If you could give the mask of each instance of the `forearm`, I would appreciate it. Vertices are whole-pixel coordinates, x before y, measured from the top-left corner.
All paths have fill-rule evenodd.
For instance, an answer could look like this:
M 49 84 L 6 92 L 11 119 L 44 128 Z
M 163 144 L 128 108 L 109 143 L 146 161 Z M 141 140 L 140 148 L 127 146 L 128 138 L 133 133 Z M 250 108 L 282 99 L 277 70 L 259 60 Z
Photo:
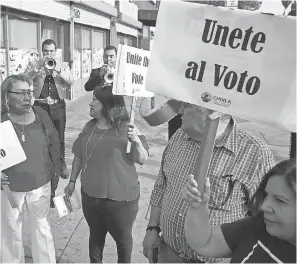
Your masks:
M 146 149 L 143 146 L 141 142 L 136 142 L 134 143 L 133 144 L 133 150 L 134 148 L 133 154 L 133 158 L 134 162 L 139 164 L 142 165 L 147 161 L 148 157 L 148 153 Z
M 82 163 L 81 159 L 80 159 L 77 157 L 75 155 L 72 163 L 72 168 L 70 180 L 75 182 L 76 181 L 78 176 L 80 172 L 82 167 Z
M 211 236 L 212 228 L 209 221 L 208 211 L 207 206 L 203 206 L 197 209 L 193 209 L 192 207 L 189 207 L 186 217 L 185 224 L 185 235 L 187 242 L 191 248 L 199 254 L 199 249 L 203 248 L 209 241 Z
M 159 226 L 160 222 L 161 208 L 159 207 L 151 206 L 150 220 L 149 221 L 148 225 L 151 226 Z

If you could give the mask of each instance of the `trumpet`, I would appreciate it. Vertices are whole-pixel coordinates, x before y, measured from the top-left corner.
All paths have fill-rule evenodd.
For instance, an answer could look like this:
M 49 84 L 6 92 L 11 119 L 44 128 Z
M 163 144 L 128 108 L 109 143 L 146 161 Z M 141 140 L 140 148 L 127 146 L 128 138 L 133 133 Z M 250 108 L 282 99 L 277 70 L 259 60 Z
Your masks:
M 56 63 L 55 59 L 54 59 L 51 57 L 46 57 L 45 60 L 45 66 L 48 70 L 52 70 L 56 67 Z
M 110 66 L 106 64 L 105 64 L 101 67 L 106 69 L 106 72 L 104 76 L 104 80 L 107 85 L 111 85 L 109 84 L 113 83 L 114 77 L 114 70 L 115 68 Z

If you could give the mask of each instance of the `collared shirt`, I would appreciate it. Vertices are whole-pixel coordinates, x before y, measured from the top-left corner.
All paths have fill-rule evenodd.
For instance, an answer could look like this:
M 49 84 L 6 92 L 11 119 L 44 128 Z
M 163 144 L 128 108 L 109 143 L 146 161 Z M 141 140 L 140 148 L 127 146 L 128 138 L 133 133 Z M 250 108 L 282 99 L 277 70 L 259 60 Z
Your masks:
M 262 178 L 265 174 L 275 163 L 274 155 L 262 141 L 253 135 L 237 126 L 235 122 L 230 132 L 225 134 L 220 141 L 215 145 L 212 156 L 208 172 L 211 186 L 211 191 L 209 203 L 210 215 L 210 222 L 213 226 L 231 222 L 245 217 L 247 213 L 246 204 L 255 192 Z M 193 259 L 197 259 L 197 255 L 188 245 L 186 241 L 184 227 L 185 219 L 188 208 L 187 203 L 182 200 L 182 191 L 187 181 L 187 175 L 195 173 L 195 167 L 197 158 L 199 153 L 200 143 L 191 139 L 180 127 L 169 142 L 163 154 L 161 166 L 151 197 L 151 206 L 163 208 L 161 209 L 160 226 L 166 243 L 183 258 Z M 200 260 L 214 262 L 218 262 L 218 259 L 207 259 L 202 257 L 198 257 Z
M 49 96 L 53 99 L 59 99 L 58 90 L 57 92 L 57 87 L 56 87 L 54 79 L 52 75 L 47 75 L 44 80 L 44 84 L 39 98 L 42 99 L 44 99 L 48 97 Z

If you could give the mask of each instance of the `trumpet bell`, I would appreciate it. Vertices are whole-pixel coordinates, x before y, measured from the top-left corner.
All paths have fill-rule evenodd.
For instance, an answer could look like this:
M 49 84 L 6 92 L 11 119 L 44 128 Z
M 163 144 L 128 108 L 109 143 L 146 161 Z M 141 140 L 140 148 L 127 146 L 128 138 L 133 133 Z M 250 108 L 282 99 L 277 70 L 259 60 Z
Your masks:
M 49 70 L 53 70 L 56 66 L 56 61 L 52 58 L 46 58 L 45 63 L 45 67 Z

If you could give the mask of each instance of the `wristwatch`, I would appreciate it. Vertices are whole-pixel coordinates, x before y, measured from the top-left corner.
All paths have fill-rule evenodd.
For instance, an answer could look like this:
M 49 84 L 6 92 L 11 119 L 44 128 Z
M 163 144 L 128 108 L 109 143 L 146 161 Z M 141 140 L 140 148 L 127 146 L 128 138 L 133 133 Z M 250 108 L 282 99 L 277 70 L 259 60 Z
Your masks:
M 151 232 L 154 228 L 159 234 L 161 231 L 161 230 L 159 226 L 148 226 L 146 229 L 146 231 L 150 230 Z

